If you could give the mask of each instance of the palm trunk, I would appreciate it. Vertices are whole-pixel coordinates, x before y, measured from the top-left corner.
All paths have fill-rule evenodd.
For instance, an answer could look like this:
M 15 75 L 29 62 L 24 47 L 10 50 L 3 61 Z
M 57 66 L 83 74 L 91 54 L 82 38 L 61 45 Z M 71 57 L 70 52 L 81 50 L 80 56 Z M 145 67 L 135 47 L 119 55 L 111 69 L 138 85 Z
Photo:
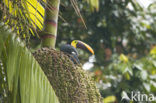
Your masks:
M 45 16 L 44 27 L 42 35 L 41 33 L 42 45 L 44 47 L 55 48 L 56 38 L 57 34 L 57 30 L 58 14 L 59 10 L 60 0 L 48 0 L 47 3 L 46 9 L 45 12 Z

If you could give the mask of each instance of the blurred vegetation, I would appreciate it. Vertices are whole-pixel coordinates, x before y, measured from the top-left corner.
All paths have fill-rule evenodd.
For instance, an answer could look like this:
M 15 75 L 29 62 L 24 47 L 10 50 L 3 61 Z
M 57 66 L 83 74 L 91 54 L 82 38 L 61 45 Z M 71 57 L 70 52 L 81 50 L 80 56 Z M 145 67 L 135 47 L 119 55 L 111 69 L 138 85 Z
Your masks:
M 155 17 L 156 13 L 155 8 L 156 10 L 156 3 L 153 3 L 146 8 L 140 5 L 137 1 L 129 0 L 99 0 L 99 10 L 92 11 L 84 0 L 78 2 L 79 7 L 84 20 L 87 26 L 87 29 L 83 26 L 82 21 L 76 14 L 72 8 L 72 7 L 68 1 L 64 1 L 63 5 L 60 7 L 61 13 L 60 13 L 65 20 L 65 22 L 60 19 L 59 22 L 57 46 L 58 47 L 63 43 L 76 39 L 82 40 L 92 46 L 95 51 L 95 60 L 90 60 L 94 65 L 90 70 L 93 74 L 98 86 L 99 87 L 105 103 L 114 102 L 122 102 L 120 101 L 124 94 L 131 96 L 131 91 L 139 91 L 146 94 L 153 93 L 156 95 L 156 56 L 155 52 L 156 40 L 156 19 Z M 89 55 L 79 50 L 80 56 L 80 62 L 85 63 L 88 59 Z
M 101 94 L 104 98 L 104 103 L 115 102 L 121 103 L 121 98 L 125 95 L 130 96 L 131 91 L 139 91 L 147 94 L 152 93 L 156 95 L 156 32 L 156 2 L 151 3 L 147 8 L 140 5 L 137 1 L 133 0 L 99 0 L 99 5 L 92 0 L 88 0 L 88 2 L 83 0 L 79 0 L 77 4 L 79 8 L 85 22 L 87 29 L 85 27 L 81 18 L 77 15 L 69 1 L 65 0 L 61 2 L 58 29 L 57 44 L 56 49 L 59 49 L 60 45 L 71 41 L 75 39 L 81 40 L 92 46 L 95 52 L 94 60 L 88 60 L 89 55 L 83 51 L 79 51 L 80 55 L 79 58 L 82 64 L 86 63 L 87 60 L 95 65 L 89 70 L 93 75 L 98 87 L 100 88 Z M 32 27 L 35 25 L 31 20 L 34 18 L 28 19 L 18 14 L 16 18 L 12 18 L 12 15 L 7 17 L 3 22 L 9 22 L 10 26 L 14 27 L 16 26 L 11 23 L 18 20 L 21 21 L 14 24 L 21 25 L 17 23 L 21 22 L 23 26 L 16 28 L 20 31 L 16 34 L 24 34 L 29 38 L 27 43 L 33 51 L 36 47 L 36 44 L 40 44 L 40 39 L 33 35 L 37 35 L 36 31 L 37 32 L 41 31 L 42 27 L 43 19 L 43 8 L 41 8 L 42 14 L 41 12 L 41 17 L 35 16 L 40 19 L 36 19 L 39 26 L 36 28 Z M 19 12 L 24 15 L 27 13 L 27 9 L 23 8 L 19 9 L 15 9 Z M 0 15 L 4 16 L 10 14 L 5 10 L 5 15 L 0 12 Z M 96 9 L 88 5 L 88 3 L 96 7 Z M 38 1 L 44 6 L 43 0 Z M 17 19 L 17 17 L 21 17 L 21 19 Z M 14 6 L 17 7 L 20 3 Z M 39 16 L 39 12 L 34 12 L 38 14 Z M 12 22 L 8 21 L 14 19 Z M 29 34 L 32 34 L 30 38 Z

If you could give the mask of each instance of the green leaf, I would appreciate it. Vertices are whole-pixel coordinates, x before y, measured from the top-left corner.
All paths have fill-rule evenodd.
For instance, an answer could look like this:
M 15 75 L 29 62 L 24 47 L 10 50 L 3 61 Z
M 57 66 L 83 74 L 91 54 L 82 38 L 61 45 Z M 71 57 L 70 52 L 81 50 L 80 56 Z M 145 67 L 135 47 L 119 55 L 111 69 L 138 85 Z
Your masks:
M 142 76 L 140 77 L 144 80 L 146 80 L 148 76 L 148 74 L 146 70 L 142 70 L 140 75 Z
M 128 62 L 128 57 L 126 55 L 122 54 L 121 54 L 119 58 L 121 62 L 122 61 L 126 63 Z
M 143 68 L 143 64 L 139 63 L 135 63 L 134 66 L 135 67 L 140 70 L 144 69 Z
M 103 103 L 110 103 L 115 102 L 116 98 L 115 96 L 107 96 L 107 97 L 103 99 Z
M 150 92 L 151 86 L 150 88 L 150 84 L 146 83 L 143 83 L 144 88 L 149 92 Z
M 99 0 L 87 0 L 87 1 L 90 5 L 92 11 L 97 10 L 95 11 L 99 11 Z
M 150 54 L 156 54 L 156 46 L 154 47 L 153 48 L 152 50 L 151 48 Z
M 0 39 L 0 50 L 2 62 L 4 63 L 4 69 L 6 70 L 8 86 L 10 93 L 9 99 L 11 103 L 59 103 L 58 99 L 56 95 L 47 78 L 37 62 L 34 58 L 29 50 L 25 47 L 24 43 L 21 42 L 19 38 L 12 33 L 7 31 L 5 28 L 5 26 L 0 26 L 0 38 L 4 38 L 2 39 Z

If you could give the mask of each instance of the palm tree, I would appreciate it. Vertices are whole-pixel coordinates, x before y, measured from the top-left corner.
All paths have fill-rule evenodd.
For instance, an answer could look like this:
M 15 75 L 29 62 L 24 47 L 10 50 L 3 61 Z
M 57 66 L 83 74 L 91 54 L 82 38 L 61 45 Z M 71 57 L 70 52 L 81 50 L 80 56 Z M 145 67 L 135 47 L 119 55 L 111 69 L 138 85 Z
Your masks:
M 57 96 L 56 96 L 54 91 L 44 73 L 39 65 L 34 58 L 31 53 L 20 40 L 17 36 L 10 31 L 8 27 L 3 24 L 3 26 L 1 21 L 0 30 L 0 60 L 1 64 L 0 66 L 1 78 L 4 77 L 1 80 L 1 86 L 0 84 L 1 89 L 0 93 L 1 93 L 2 98 L 0 98 L 1 103 L 59 103 Z M 6 81 L 5 79 L 7 79 L 7 84 Z
M 81 65 L 77 65 L 73 64 L 67 56 L 59 51 L 54 50 L 55 46 L 57 31 L 57 24 L 60 1 L 56 0 L 45 1 L 45 0 L 39 2 L 36 0 L 24 0 L 16 1 L 2 0 L 0 6 L 1 4 L 1 9 L 0 14 L 2 14 L 1 22 L 0 31 L 0 45 L 2 45 L 0 48 L 1 73 L 4 75 L 2 79 L 6 79 L 1 84 L 3 97 L 7 97 L 8 102 L 19 103 L 58 103 L 58 98 L 60 103 L 101 103 L 101 97 L 95 85 L 90 76 L 87 72 L 83 70 Z M 26 39 L 30 37 L 30 35 L 34 35 L 38 36 L 37 30 L 42 29 L 43 27 L 43 31 L 39 33 L 39 34 L 42 39 L 42 48 L 36 51 L 32 55 L 30 51 L 26 48 L 25 43 L 22 43 L 19 38 Z M 39 4 L 41 3 L 47 5 L 45 6 L 46 10 L 44 12 L 44 7 Z M 90 0 L 92 5 L 94 0 Z M 45 13 L 45 21 L 43 18 Z M 74 3 L 72 0 L 73 5 L 76 6 Z M 92 6 L 97 6 L 96 4 Z M 77 12 L 79 12 L 77 8 Z

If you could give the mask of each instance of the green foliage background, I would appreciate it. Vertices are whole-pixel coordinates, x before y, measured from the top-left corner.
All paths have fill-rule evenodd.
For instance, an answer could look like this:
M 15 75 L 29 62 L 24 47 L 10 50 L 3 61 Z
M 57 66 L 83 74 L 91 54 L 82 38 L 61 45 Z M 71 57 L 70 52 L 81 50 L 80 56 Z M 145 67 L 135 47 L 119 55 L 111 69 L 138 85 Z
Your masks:
M 63 43 L 76 39 L 81 40 L 87 43 L 92 46 L 95 51 L 95 59 L 93 63 L 94 65 L 90 70 L 93 74 L 98 86 L 100 89 L 105 102 L 114 101 L 121 102 L 120 100 L 124 95 L 131 96 L 131 91 L 139 91 L 147 94 L 152 93 L 156 95 L 156 54 L 150 52 L 156 46 L 156 27 L 155 25 L 156 21 L 155 17 L 156 13 L 154 10 L 156 6 L 154 2 L 146 8 L 141 6 L 137 1 L 129 0 L 124 1 L 120 0 L 99 0 L 99 11 L 92 11 L 84 0 L 78 2 L 79 7 L 84 20 L 87 26 L 87 29 L 85 29 L 80 18 L 75 14 L 73 9 L 69 2 L 64 1 L 64 5 L 60 7 L 61 13 L 66 22 L 60 19 L 59 23 L 58 34 L 58 39 L 57 43 L 58 47 Z M 88 60 L 89 55 L 81 51 L 79 57 L 81 62 L 84 63 Z
M 130 96 L 131 91 L 139 91 L 148 94 L 152 93 L 156 96 L 156 53 L 156 14 L 156 2 L 154 2 L 147 7 L 149 8 L 142 7 L 137 1 L 133 0 L 99 0 L 99 6 L 92 0 L 88 0 L 88 2 L 83 0 L 79 0 L 77 4 L 79 8 L 87 27 L 87 30 L 84 26 L 82 20 L 75 12 L 70 2 L 71 1 L 61 1 L 58 29 L 58 32 L 56 48 L 58 50 L 61 44 L 68 43 L 72 40 L 76 39 L 81 40 L 89 44 L 93 48 L 95 52 L 95 56 L 93 60 L 88 60 L 89 55 L 83 51 L 79 51 L 80 55 L 79 58 L 82 64 L 86 63 L 87 61 L 91 61 L 94 66 L 89 70 L 93 75 L 98 87 L 100 88 L 101 94 L 104 98 L 104 102 L 107 103 L 117 101 L 115 102 L 120 102 L 122 97 Z M 23 40 L 26 40 L 27 45 L 32 51 L 40 46 L 39 44 L 40 42 L 37 32 L 41 31 L 43 22 L 43 13 L 44 5 L 44 0 L 38 0 L 43 7 L 37 12 L 34 14 L 40 14 L 40 17 L 36 16 L 36 20 L 38 24 L 34 25 L 33 19 L 24 15 L 28 12 L 28 8 L 22 7 L 20 9 L 16 9 L 19 15 L 10 15 L 8 11 L 3 8 L 3 4 L 1 4 L 1 10 L 5 10 L 5 14 L 0 13 L 0 15 L 4 16 L 8 16 L 2 20 L 11 26 L 13 30 L 19 34 Z M 95 4 L 96 9 L 89 6 L 88 3 L 92 5 Z M 20 2 L 18 5 L 14 5 L 13 7 L 20 6 Z M 36 25 L 41 25 L 37 27 Z

